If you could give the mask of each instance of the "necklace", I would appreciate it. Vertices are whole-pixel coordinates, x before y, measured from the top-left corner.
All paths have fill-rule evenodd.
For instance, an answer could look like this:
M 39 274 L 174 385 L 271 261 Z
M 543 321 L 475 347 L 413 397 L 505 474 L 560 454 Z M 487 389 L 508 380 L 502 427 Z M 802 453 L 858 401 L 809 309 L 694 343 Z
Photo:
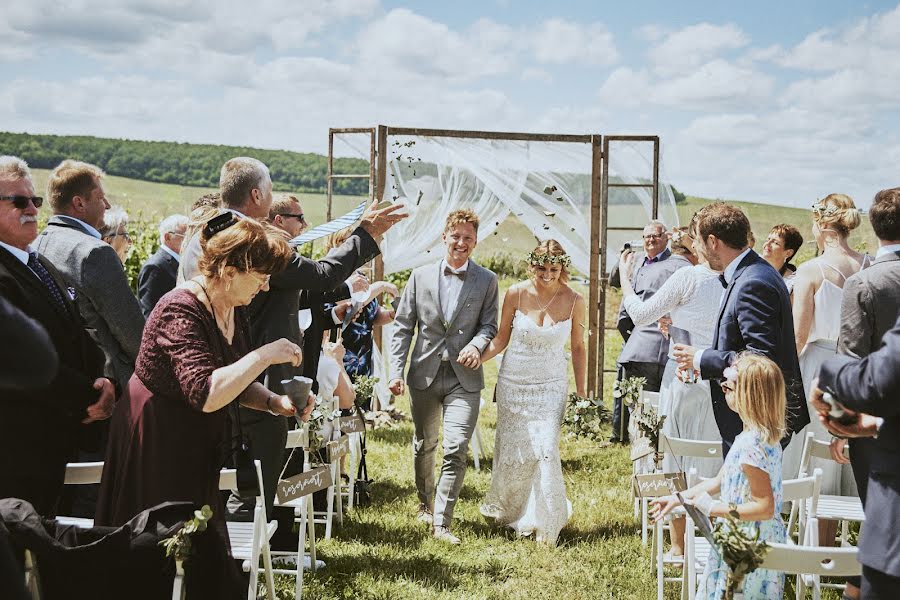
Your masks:
M 220 317 L 205 286 L 196 279 L 189 280 L 197 284 L 204 293 L 208 302 L 215 321 L 224 337 L 230 342 L 234 332 L 234 328 L 233 311 L 233 307 L 227 312 Z
M 548 302 L 542 307 L 539 300 L 539 296 L 536 286 L 535 289 L 536 299 L 536 303 L 539 307 L 540 311 L 546 313 L 548 308 L 552 303 L 555 299 L 559 292 L 562 287 L 561 285 L 558 285 L 556 291 Z

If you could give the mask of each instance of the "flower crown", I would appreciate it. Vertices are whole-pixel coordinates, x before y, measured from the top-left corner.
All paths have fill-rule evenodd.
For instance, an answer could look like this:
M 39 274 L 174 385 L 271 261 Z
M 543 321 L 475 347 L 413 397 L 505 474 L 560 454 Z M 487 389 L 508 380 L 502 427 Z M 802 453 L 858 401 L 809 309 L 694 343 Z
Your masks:
M 538 266 L 546 263 L 562 265 L 564 267 L 569 267 L 571 264 L 571 257 L 567 254 L 559 255 L 537 254 L 533 251 L 527 255 L 526 260 L 530 265 Z
M 812 209 L 819 217 L 826 216 L 832 216 L 838 213 L 841 209 L 834 205 L 830 205 L 826 206 L 821 201 L 817 201 L 816 203 L 812 205 Z

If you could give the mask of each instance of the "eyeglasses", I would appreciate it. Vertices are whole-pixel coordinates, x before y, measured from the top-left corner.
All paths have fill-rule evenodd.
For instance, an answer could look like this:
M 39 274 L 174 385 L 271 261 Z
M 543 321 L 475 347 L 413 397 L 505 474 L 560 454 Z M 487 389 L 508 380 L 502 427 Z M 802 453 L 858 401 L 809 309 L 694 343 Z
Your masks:
M 281 216 L 286 217 L 292 217 L 297 219 L 301 221 L 301 222 L 305 222 L 305 218 L 303 213 L 296 214 L 290 213 L 279 213 Z
M 642 235 L 643 239 L 648 241 L 651 240 L 657 240 L 665 236 L 663 235 L 665 234 L 649 234 L 647 235 Z
M 26 209 L 29 202 L 33 203 L 36 208 L 40 208 L 43 203 L 43 197 L 31 196 L 12 195 L 14 196 L 0 196 L 0 200 L 5 200 L 12 201 L 15 208 L 20 209 Z
M 126 241 L 131 242 L 133 242 L 132 238 L 128 232 L 123 232 L 121 233 L 117 232 L 115 233 L 111 233 L 104 237 L 114 238 L 117 237 L 124 237 Z
M 723 380 L 720 385 L 724 393 L 734 392 L 735 390 L 734 384 L 727 380 Z
M 261 281 L 253 272 L 249 271 L 246 273 L 251 276 L 255 280 L 256 280 L 260 288 L 265 287 L 269 283 L 271 275 L 264 275 Z

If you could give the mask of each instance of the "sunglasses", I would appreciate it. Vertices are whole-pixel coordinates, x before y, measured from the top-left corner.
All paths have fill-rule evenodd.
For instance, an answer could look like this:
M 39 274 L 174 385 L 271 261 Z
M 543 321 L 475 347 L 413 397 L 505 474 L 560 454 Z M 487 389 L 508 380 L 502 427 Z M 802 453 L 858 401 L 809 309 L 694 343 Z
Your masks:
M 734 384 L 733 383 L 726 380 L 724 380 L 720 383 L 721 389 L 722 387 L 723 392 L 727 393 L 732 392 L 732 394 L 735 390 Z
M 279 213 L 281 216 L 286 217 L 292 217 L 297 219 L 301 221 L 301 222 L 305 222 L 304 214 L 302 213 L 297 214 L 289 213 Z
M 11 196 L 0 196 L 0 200 L 5 200 L 12 201 L 15 208 L 20 209 L 26 209 L 29 202 L 33 203 L 36 208 L 40 208 L 43 203 L 43 198 L 36 196 L 26 196 L 15 195 Z

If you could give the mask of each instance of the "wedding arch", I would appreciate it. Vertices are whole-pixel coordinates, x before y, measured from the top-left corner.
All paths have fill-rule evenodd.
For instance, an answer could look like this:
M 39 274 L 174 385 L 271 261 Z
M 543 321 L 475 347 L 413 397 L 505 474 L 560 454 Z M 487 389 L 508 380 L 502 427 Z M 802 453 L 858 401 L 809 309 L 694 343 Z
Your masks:
M 369 199 L 404 202 L 412 215 L 387 232 L 376 267 L 376 277 L 426 264 L 441 257 L 441 235 L 445 215 L 456 208 L 471 208 L 481 217 L 479 240 L 487 239 L 507 218 L 515 218 L 538 239 L 554 238 L 562 243 L 572 257 L 573 267 L 586 281 L 588 288 L 588 391 L 602 397 L 605 377 L 614 371 L 603 367 L 607 325 L 615 326 L 615 313 L 607 314 L 608 269 L 626 241 L 636 238 L 649 219 L 659 219 L 671 227 L 679 224 L 672 188 L 660 181 L 660 137 L 645 135 L 551 134 L 427 129 L 379 125 L 371 128 L 329 128 L 328 157 L 327 216 L 331 220 L 335 182 L 344 179 L 369 179 Z M 369 173 L 334 173 L 335 142 L 352 155 L 368 159 Z

